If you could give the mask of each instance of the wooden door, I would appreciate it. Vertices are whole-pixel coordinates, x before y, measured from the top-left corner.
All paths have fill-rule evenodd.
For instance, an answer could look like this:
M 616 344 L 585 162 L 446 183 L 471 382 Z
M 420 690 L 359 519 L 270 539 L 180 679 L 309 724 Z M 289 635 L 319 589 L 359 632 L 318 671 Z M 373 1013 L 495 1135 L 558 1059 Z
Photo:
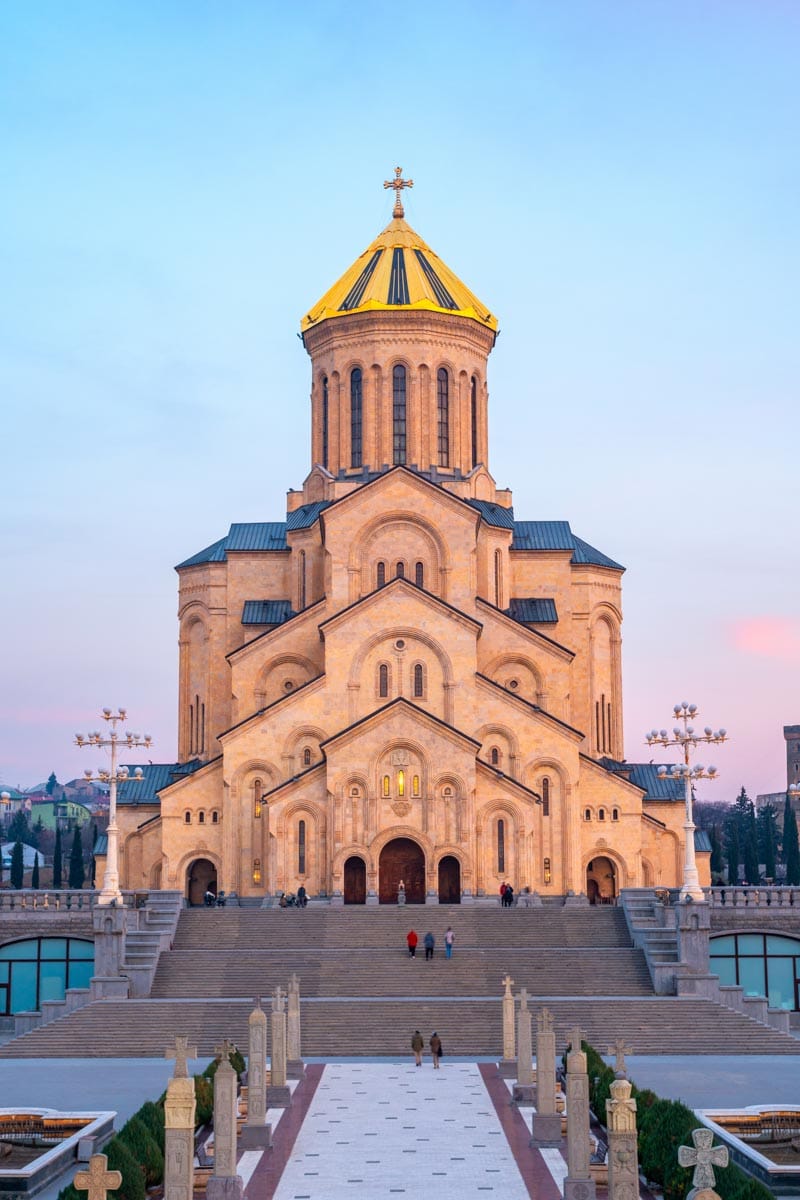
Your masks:
M 423 851 L 417 843 L 408 838 L 397 838 L 387 844 L 381 853 L 379 863 L 379 899 L 382 904 L 396 903 L 399 885 L 402 879 L 405 888 L 406 904 L 425 904 L 425 863 Z

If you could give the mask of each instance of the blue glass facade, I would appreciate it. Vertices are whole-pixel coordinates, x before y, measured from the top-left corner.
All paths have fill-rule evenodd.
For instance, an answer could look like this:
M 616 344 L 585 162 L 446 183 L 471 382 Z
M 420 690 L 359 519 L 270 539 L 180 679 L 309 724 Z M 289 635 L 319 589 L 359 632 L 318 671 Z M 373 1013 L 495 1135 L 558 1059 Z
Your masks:
M 36 1011 L 43 1001 L 64 999 L 66 988 L 87 988 L 94 971 L 94 943 L 88 940 L 73 938 L 33 938 L 13 942 L 0 947 L 0 1017 L 22 1011 Z

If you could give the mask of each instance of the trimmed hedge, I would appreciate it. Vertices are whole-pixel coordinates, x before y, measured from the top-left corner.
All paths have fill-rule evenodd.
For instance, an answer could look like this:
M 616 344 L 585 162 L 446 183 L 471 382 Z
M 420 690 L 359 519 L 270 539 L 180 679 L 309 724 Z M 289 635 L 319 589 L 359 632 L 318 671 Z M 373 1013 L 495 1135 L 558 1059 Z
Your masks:
M 165 1167 L 163 1154 L 156 1140 L 145 1123 L 135 1114 L 121 1129 L 119 1137 L 126 1145 L 144 1172 L 146 1187 L 151 1187 L 163 1180 Z
M 640 1168 L 645 1177 L 663 1188 L 665 1200 L 683 1200 L 691 1187 L 692 1171 L 678 1166 L 677 1155 L 679 1145 L 691 1145 L 691 1132 L 701 1124 L 694 1112 L 681 1102 L 659 1098 L 651 1089 L 639 1089 L 633 1084 L 631 1095 L 637 1103 L 638 1151 Z M 732 1162 L 726 1169 L 716 1169 L 717 1191 L 724 1200 L 774 1200 L 773 1192 Z M 605 1128 L 606 1104 L 615 1075 L 595 1048 L 584 1041 L 581 1048 L 587 1057 L 590 1103 L 592 1110 Z M 561 1062 L 566 1069 L 566 1053 Z

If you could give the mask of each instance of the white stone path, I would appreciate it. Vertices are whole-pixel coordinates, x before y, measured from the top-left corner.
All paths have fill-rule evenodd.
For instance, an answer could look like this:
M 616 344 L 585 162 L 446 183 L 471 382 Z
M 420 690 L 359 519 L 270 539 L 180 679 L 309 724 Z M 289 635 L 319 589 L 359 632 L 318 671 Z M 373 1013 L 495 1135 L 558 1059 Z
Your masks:
M 529 1195 L 476 1064 L 444 1062 L 437 1072 L 428 1059 L 421 1069 L 409 1064 L 327 1064 L 277 1189 L 274 1200 L 337 1200 L 356 1196 L 384 1200 L 403 1195 L 409 1200 L 432 1196 L 446 1200 L 489 1200 L 492 1196 L 506 1200 L 528 1200 Z

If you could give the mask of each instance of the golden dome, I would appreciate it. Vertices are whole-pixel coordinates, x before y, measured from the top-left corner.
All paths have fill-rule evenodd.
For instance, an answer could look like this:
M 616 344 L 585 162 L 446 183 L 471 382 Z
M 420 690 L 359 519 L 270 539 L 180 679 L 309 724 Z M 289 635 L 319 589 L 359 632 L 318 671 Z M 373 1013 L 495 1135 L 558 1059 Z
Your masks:
M 494 331 L 498 328 L 497 319 L 442 261 L 401 217 L 395 217 L 353 264 L 300 321 L 303 334 L 325 320 L 344 317 L 357 313 L 406 310 L 435 312 L 469 318 Z

